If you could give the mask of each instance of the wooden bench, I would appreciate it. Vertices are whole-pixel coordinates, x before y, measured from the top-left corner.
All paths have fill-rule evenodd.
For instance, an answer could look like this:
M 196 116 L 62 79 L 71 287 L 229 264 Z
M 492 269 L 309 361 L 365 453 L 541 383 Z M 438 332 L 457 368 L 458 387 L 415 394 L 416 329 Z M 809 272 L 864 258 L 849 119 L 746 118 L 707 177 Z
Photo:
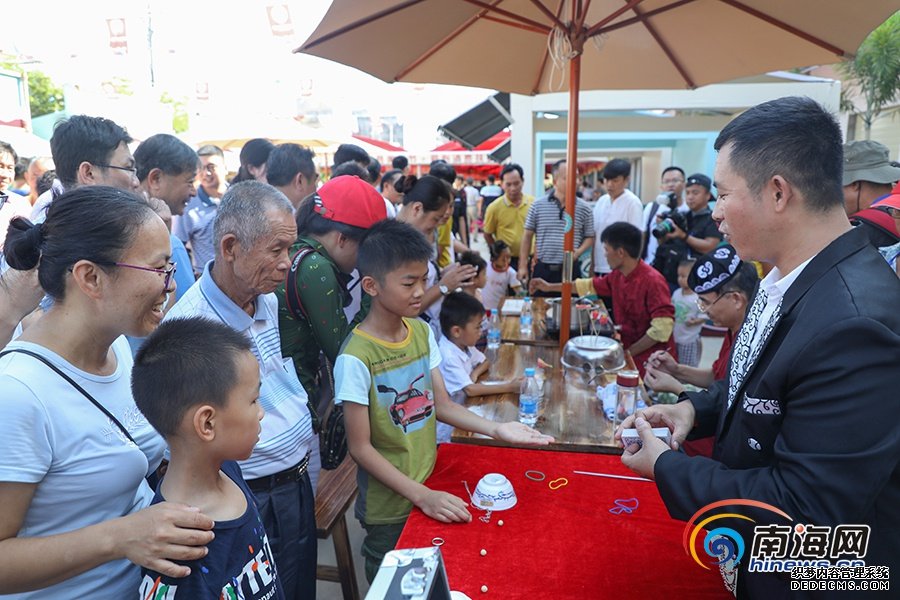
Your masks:
M 327 539 L 330 535 L 333 540 L 337 566 L 317 565 L 317 579 L 327 581 L 340 583 L 344 600 L 359 600 L 359 589 L 356 577 L 345 515 L 357 493 L 357 466 L 349 454 L 338 468 L 333 470 L 322 470 L 319 477 L 315 511 L 318 539 Z

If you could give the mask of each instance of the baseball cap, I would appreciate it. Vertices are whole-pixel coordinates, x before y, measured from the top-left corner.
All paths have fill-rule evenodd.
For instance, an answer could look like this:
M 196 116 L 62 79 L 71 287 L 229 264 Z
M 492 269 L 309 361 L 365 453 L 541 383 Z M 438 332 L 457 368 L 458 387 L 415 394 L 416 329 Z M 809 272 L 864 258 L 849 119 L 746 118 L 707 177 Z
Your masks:
M 375 223 L 387 218 L 385 200 L 370 184 L 356 176 L 345 175 L 329 179 L 316 193 L 313 199 L 316 204 L 315 212 L 326 219 L 365 229 L 369 228 Z
M 890 161 L 888 148 L 879 142 L 867 140 L 849 142 L 843 146 L 844 153 L 843 186 L 849 185 L 857 181 L 866 181 L 879 184 L 892 184 L 900 180 L 900 168 L 893 166 Z
M 871 207 L 880 207 L 891 208 L 900 210 L 900 182 L 898 182 L 889 195 L 873 203 Z
M 705 187 L 707 191 L 711 191 L 711 187 L 712 183 L 709 177 L 701 173 L 695 173 L 688 177 L 685 183 L 685 188 L 694 185 L 699 185 Z
M 723 245 L 698 258 L 696 262 L 688 276 L 688 285 L 695 293 L 700 294 L 717 291 L 730 281 L 739 270 L 742 264 L 741 260 L 737 255 L 735 249 L 730 245 Z

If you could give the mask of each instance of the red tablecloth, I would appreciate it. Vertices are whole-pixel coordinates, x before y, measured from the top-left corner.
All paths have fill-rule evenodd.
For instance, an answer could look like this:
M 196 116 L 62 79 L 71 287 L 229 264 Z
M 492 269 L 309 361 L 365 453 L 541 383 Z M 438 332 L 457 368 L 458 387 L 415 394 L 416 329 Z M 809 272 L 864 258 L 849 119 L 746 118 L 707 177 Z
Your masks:
M 414 508 L 396 548 L 428 547 L 434 537 L 444 538 L 443 552 L 451 589 L 462 591 L 473 598 L 636 599 L 663 597 L 667 600 L 712 598 L 732 600 L 733 596 L 724 589 L 718 570 L 704 570 L 687 555 L 682 546 L 683 522 L 670 519 L 654 483 L 603 478 L 573 474 L 574 470 L 633 475 L 616 456 L 501 448 L 459 444 L 443 444 L 439 449 L 435 468 L 426 485 L 468 499 L 462 480 L 473 490 L 481 477 L 490 472 L 503 473 L 512 483 L 519 502 L 510 510 L 493 513 L 489 524 L 476 518 L 484 513 L 472 507 L 473 521 L 466 524 L 442 524 Z M 633 513 L 611 514 L 617 499 L 637 498 L 639 506 Z M 540 483 L 525 478 L 525 470 L 540 470 L 548 477 Z M 564 476 L 570 483 L 554 491 L 548 488 L 548 482 Z M 481 593 L 482 585 L 488 585 L 488 595 Z

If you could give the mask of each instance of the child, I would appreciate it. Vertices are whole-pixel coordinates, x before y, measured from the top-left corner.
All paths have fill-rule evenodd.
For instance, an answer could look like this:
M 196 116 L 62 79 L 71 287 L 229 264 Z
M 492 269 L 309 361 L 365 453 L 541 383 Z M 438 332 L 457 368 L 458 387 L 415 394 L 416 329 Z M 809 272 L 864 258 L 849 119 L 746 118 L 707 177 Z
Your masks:
M 136 405 L 169 444 L 171 456 L 166 475 L 158 487 L 153 502 L 173 501 L 196 507 L 215 520 L 214 539 L 208 545 L 208 554 L 200 560 L 188 562 L 190 574 L 183 578 L 171 578 L 143 567 L 139 592 L 142 599 L 160 600 L 238 598 L 257 599 L 285 599 L 266 534 L 252 495 L 235 460 L 247 460 L 258 440 L 264 411 L 258 402 L 260 382 L 258 362 L 250 350 L 250 342 L 244 335 L 220 323 L 197 317 L 166 321 L 148 338 L 137 355 L 132 373 L 132 388 Z
M 482 301 L 482 291 L 486 284 L 486 270 L 487 264 L 478 252 L 469 250 L 464 252 L 459 255 L 458 262 L 463 265 L 470 265 L 476 268 L 476 274 L 472 286 L 462 288 L 462 291 L 474 297 L 480 302 Z
M 489 384 L 477 383 L 478 378 L 489 370 L 490 362 L 486 360 L 485 355 L 475 347 L 482 333 L 482 322 L 485 312 L 483 305 L 469 294 L 454 292 L 444 299 L 440 315 L 440 322 L 443 335 L 438 344 L 442 358 L 440 369 L 447 392 L 452 400 L 459 404 L 463 404 L 466 397 L 520 392 L 521 378 L 497 384 Z M 452 427 L 440 422 L 437 428 L 437 441 L 441 443 L 450 441 Z
M 672 300 L 675 310 L 675 322 L 673 335 L 677 349 L 678 362 L 687 366 L 695 367 L 699 365 L 702 349 L 700 336 L 703 325 L 707 319 L 701 312 L 697 303 L 697 296 L 688 284 L 688 277 L 695 262 L 692 258 L 679 263 L 677 271 L 677 280 L 680 287 L 672 293 Z
M 411 225 L 395 220 L 384 220 L 370 228 L 360 243 L 358 265 L 363 288 L 372 300 L 369 314 L 349 335 L 335 364 L 336 403 L 343 403 L 349 451 L 360 468 L 356 515 L 367 532 L 362 550 L 366 560 L 366 576 L 371 583 L 386 552 L 394 548 L 413 504 L 430 517 L 446 523 L 471 521 L 466 502 L 455 495 L 427 488 L 423 483 L 431 473 L 436 459 L 436 420 L 512 443 L 546 445 L 553 439 L 520 423 L 495 423 L 478 416 L 449 400 L 439 368 L 442 356 L 429 326 L 415 317 L 420 313 L 432 247 Z
M 615 312 L 615 321 L 621 328 L 621 342 L 630 353 L 639 372 L 643 376 L 645 363 L 653 352 L 660 350 L 675 352 L 674 343 L 671 336 L 674 325 L 674 309 L 667 283 L 661 274 L 641 260 L 642 233 L 636 226 L 623 222 L 616 222 L 604 229 L 600 237 L 608 263 L 612 269 L 610 273 L 601 277 L 579 279 L 575 281 L 573 295 L 582 296 L 594 293 L 600 296 L 612 296 Z M 530 285 L 533 290 L 560 292 L 561 284 L 548 282 L 540 278 L 533 278 Z
M 486 284 L 482 294 L 482 301 L 487 311 L 495 308 L 500 309 L 507 294 L 509 288 L 517 292 L 521 288 L 521 284 L 518 280 L 514 269 L 510 266 L 511 258 L 511 253 L 507 244 L 501 240 L 497 240 L 490 248 L 491 265 L 487 271 Z

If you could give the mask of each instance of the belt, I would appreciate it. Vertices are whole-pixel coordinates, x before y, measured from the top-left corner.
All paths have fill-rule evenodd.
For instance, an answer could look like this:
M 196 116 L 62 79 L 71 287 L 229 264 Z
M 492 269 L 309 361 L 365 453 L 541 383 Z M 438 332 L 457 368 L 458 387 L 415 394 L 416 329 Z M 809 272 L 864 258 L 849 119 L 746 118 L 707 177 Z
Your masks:
M 307 452 L 303 459 L 296 465 L 275 474 L 259 478 L 245 481 L 252 492 L 267 491 L 279 486 L 289 483 L 299 482 L 308 471 L 310 452 Z
M 550 271 L 552 272 L 561 271 L 562 269 L 562 264 L 552 264 L 544 262 L 539 259 L 538 263 L 542 265 Z

